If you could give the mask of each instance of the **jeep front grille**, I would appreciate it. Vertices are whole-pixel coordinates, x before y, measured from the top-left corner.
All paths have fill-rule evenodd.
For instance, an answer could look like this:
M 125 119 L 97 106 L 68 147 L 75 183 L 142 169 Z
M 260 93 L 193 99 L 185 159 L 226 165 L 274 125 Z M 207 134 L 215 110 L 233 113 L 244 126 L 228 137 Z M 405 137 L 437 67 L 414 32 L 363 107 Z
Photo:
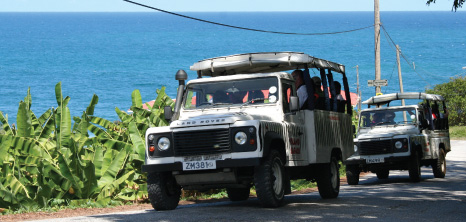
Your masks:
M 215 129 L 213 130 L 192 131 L 178 132 L 174 132 L 174 144 L 175 156 L 186 156 L 197 155 L 214 154 L 226 152 L 230 151 L 230 134 L 229 129 Z
M 392 153 L 392 149 L 391 140 L 382 140 L 378 141 L 368 141 L 360 142 L 360 154 L 363 155 L 368 155 L 383 154 Z

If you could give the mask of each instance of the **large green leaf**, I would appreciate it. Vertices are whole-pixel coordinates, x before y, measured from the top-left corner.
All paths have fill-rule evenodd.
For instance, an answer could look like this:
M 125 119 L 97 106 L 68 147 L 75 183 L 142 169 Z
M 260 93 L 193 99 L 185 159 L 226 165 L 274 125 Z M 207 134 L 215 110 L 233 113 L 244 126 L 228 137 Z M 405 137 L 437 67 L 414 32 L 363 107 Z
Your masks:
M 69 108 L 65 106 L 66 107 L 61 106 L 57 108 L 58 111 L 55 116 L 58 121 L 54 122 L 59 125 L 56 126 L 57 136 L 57 145 L 60 149 L 62 147 L 66 147 L 70 148 L 71 146 L 70 142 L 71 136 L 71 117 Z
M 38 119 L 39 123 L 40 126 L 43 127 L 45 123 L 45 121 L 46 123 L 48 119 L 49 120 L 52 115 L 52 109 L 49 109 L 41 115 Z
M 59 153 L 58 162 L 60 169 L 61 175 L 67 179 L 69 181 L 73 188 L 76 196 L 81 197 L 82 192 L 79 178 L 74 174 L 73 175 L 72 170 L 70 164 L 65 156 L 61 153 Z M 66 187 L 63 189 L 68 189 L 71 187 Z
M 95 175 L 98 179 L 99 178 L 101 177 L 103 173 L 102 170 L 103 158 L 104 158 L 102 146 L 100 145 L 96 145 L 93 159 L 93 163 L 95 168 Z
M 83 193 L 83 198 L 91 198 L 96 191 L 98 190 L 96 174 L 95 173 L 95 165 L 91 162 L 87 162 L 87 164 L 85 168 L 84 169 L 84 186 L 82 191 Z
M 91 117 L 90 123 L 91 122 L 101 126 L 108 130 L 118 130 L 118 126 L 112 122 L 108 120 L 98 117 Z
M 102 177 L 98 180 L 98 184 L 99 188 L 103 189 L 107 186 L 113 183 L 121 169 L 124 168 L 124 164 L 127 157 L 127 153 L 126 150 L 122 150 L 116 155 L 107 155 L 107 153 L 112 150 L 107 150 L 107 152 L 104 156 L 104 164 L 101 168 L 105 169 Z M 113 152 L 118 152 L 113 150 Z
M 0 120 L 2 127 L 5 132 L 5 134 L 10 134 L 15 135 L 15 134 L 11 128 L 8 122 L 8 115 L 5 115 L 5 117 L 1 111 L 0 112 Z
M 142 106 L 142 100 L 141 96 L 140 91 L 136 89 L 132 93 L 132 106 L 135 107 L 141 108 Z
M 92 133 L 97 137 L 100 138 L 108 138 L 112 139 L 112 136 L 105 130 L 94 125 L 90 124 L 88 126 L 88 130 Z
M 47 139 L 52 137 L 53 136 L 52 133 L 55 128 L 54 124 L 54 120 L 53 117 L 51 118 L 46 119 L 44 125 L 43 123 L 43 128 L 41 128 L 41 129 L 37 137 L 39 138 L 37 139 L 45 138 Z
M 61 106 L 63 101 L 62 101 L 63 99 L 61 87 L 61 82 L 57 83 L 55 87 L 55 91 L 56 99 L 58 106 Z
M 110 196 L 117 195 L 115 192 L 121 185 L 125 183 L 125 182 L 130 176 L 134 175 L 135 171 L 129 171 L 129 172 L 125 174 L 117 179 L 112 181 L 112 182 L 107 184 L 103 187 L 101 192 L 97 198 L 98 200 Z
M 0 197 L 1 201 L 8 203 L 10 204 L 4 206 L 0 206 L 1 207 L 5 208 L 9 207 L 14 204 L 18 204 L 19 202 L 19 201 L 16 197 L 16 195 L 9 190 L 0 183 Z
M 38 157 L 42 157 L 44 153 L 39 144 L 37 141 L 31 138 L 17 137 L 13 137 L 11 144 L 12 149 L 17 151 L 24 155 L 30 155 Z
M 94 111 L 96 104 L 97 106 L 98 100 L 98 96 L 95 94 L 94 94 L 89 105 L 86 110 L 86 114 L 91 116 L 94 115 Z
M 26 103 L 27 110 L 30 110 L 32 102 L 30 91 L 30 87 L 28 87 L 27 94 L 28 95 L 24 98 L 24 102 Z
M 6 185 L 7 183 L 9 188 L 10 187 L 13 194 L 17 195 L 21 193 L 25 195 L 29 198 L 30 198 L 28 188 L 27 190 L 26 186 L 13 175 L 8 175 L 6 179 Z
M 10 148 L 12 140 L 12 136 L 10 135 L 0 135 L 0 164 L 9 161 L 9 152 L 8 152 Z M 4 171 L 7 169 L 3 169 Z
M 128 113 L 125 113 L 118 108 L 116 106 L 115 110 L 117 114 L 122 122 L 130 122 L 132 120 L 132 116 L 127 114 Z
M 33 134 L 33 129 L 31 121 L 31 117 L 28 108 L 27 109 L 28 104 L 25 104 L 27 103 L 21 101 L 19 105 L 17 116 L 17 136 L 22 137 L 31 137 Z
M 146 159 L 145 158 L 145 144 L 144 140 L 141 136 L 135 122 L 131 122 L 129 125 L 129 130 L 131 139 L 133 146 L 133 150 L 139 155 L 139 159 L 142 160 Z

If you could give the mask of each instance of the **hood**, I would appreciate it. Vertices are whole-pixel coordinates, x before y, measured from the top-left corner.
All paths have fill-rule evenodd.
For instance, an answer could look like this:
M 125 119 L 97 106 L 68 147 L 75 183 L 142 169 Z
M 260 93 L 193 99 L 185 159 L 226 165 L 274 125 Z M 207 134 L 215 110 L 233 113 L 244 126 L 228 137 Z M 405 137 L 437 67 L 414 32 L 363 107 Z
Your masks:
M 232 124 L 238 121 L 253 120 L 254 118 L 250 115 L 246 113 L 242 112 L 235 112 L 235 113 L 213 114 L 196 116 L 186 119 L 173 121 L 170 125 L 171 128 L 186 127 L 200 126 L 209 125 L 228 124 Z
M 360 139 L 364 139 L 385 138 L 390 138 L 394 137 L 398 135 L 406 135 L 415 134 L 419 133 L 419 131 L 416 127 L 412 126 L 404 126 L 402 127 L 378 127 L 363 129 L 360 130 L 357 138 Z

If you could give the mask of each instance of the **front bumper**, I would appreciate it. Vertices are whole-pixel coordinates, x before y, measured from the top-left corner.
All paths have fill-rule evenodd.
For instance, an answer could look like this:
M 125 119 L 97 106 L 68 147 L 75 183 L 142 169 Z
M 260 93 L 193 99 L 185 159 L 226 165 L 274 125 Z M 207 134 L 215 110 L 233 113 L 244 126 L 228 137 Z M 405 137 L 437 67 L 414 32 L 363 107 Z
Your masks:
M 217 160 L 216 163 L 216 167 L 217 169 L 228 168 L 243 167 L 256 166 L 260 165 L 260 158 L 248 158 L 246 159 L 233 159 Z M 142 171 L 145 172 L 151 173 L 152 172 L 158 172 L 179 171 L 183 171 L 183 167 L 182 162 L 174 162 L 176 163 L 162 164 L 142 165 Z

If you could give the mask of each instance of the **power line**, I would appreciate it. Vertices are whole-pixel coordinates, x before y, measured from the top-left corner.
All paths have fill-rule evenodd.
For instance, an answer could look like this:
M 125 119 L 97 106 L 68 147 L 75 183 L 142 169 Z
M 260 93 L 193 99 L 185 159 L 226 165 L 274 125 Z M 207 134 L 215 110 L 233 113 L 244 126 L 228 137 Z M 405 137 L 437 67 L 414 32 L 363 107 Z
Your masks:
M 373 25 L 372 25 L 360 28 L 349 30 L 340 31 L 323 33 L 298 33 L 286 32 L 272 31 L 256 29 L 230 25 L 211 21 L 201 19 L 184 15 L 172 12 L 157 8 L 146 5 L 136 2 L 128 0 L 123 0 L 123 1 L 137 5 L 154 10 L 173 15 L 181 17 L 198 21 L 216 25 L 232 28 L 251 31 L 259 32 L 276 34 L 293 35 L 324 35 L 339 34 L 352 32 L 361 30 L 369 28 L 375 26 Z
M 429 87 L 430 85 L 430 83 L 425 80 L 416 70 L 412 64 L 410 63 L 403 53 L 400 52 L 400 54 L 402 57 L 413 70 L 422 80 L 426 82 Z M 386 30 L 383 25 L 381 25 L 382 29 L 386 35 L 390 40 L 395 47 L 396 45 L 396 44 Z

